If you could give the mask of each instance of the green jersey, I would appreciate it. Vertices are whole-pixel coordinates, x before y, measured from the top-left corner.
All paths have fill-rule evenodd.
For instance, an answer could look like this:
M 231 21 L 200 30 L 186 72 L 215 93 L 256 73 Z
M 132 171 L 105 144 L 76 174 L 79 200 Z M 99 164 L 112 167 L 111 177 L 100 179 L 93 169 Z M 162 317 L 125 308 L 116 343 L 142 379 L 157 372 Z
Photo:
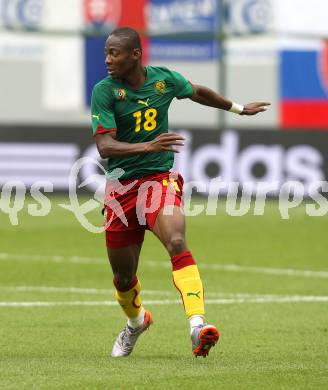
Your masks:
M 192 85 L 180 74 L 164 67 L 146 66 L 147 73 L 145 83 L 137 90 L 131 89 L 121 81 L 115 80 L 109 76 L 97 83 L 93 89 L 91 106 L 93 134 L 116 131 L 116 140 L 121 142 L 136 143 L 151 141 L 161 134 L 168 132 L 168 109 L 173 98 L 184 98 L 192 96 Z M 126 172 L 119 179 L 137 178 L 159 172 L 164 172 L 172 169 L 174 158 L 174 153 L 170 151 L 156 153 L 148 153 L 112 158 L 108 159 L 107 173 L 110 177 L 113 170 L 119 167 Z

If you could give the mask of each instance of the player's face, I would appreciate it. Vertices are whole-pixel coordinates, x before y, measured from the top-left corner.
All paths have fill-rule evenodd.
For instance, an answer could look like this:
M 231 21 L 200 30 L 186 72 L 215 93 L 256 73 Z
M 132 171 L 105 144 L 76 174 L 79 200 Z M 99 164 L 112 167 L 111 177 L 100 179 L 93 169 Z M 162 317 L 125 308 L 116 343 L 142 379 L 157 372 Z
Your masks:
M 134 68 L 139 58 L 140 50 L 136 49 L 131 49 L 127 44 L 126 40 L 119 37 L 110 35 L 106 42 L 105 49 L 105 61 L 107 68 L 109 74 L 115 79 L 124 79 Z

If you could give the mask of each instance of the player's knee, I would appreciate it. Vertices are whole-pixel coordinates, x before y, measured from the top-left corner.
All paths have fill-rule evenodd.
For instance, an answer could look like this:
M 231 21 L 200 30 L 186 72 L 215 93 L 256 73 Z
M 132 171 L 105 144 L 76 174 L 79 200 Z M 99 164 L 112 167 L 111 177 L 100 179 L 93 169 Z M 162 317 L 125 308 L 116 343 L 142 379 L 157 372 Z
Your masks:
M 124 290 L 129 289 L 129 288 L 132 284 L 135 278 L 135 275 L 130 273 L 115 273 L 114 276 L 114 283 L 117 289 Z
M 185 240 L 183 236 L 177 235 L 179 236 L 172 236 L 166 245 L 168 251 L 171 256 L 174 256 L 186 250 L 186 245 Z

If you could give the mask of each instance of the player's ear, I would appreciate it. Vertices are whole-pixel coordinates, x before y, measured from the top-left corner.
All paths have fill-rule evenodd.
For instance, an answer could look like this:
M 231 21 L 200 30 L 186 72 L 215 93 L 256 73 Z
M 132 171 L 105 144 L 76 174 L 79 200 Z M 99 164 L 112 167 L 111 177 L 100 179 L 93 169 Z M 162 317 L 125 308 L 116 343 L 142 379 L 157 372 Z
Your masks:
M 141 58 L 142 57 L 142 53 L 140 49 L 139 48 L 135 48 L 134 50 L 133 48 L 133 58 L 137 60 Z

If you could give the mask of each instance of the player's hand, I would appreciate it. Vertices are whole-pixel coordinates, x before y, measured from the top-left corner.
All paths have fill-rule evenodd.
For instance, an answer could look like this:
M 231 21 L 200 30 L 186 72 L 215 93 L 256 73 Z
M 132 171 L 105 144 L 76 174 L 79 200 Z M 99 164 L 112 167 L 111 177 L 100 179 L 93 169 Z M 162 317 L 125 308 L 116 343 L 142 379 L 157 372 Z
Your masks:
M 249 103 L 244 106 L 244 110 L 243 111 L 240 115 L 255 115 L 261 112 L 263 112 L 267 110 L 267 106 L 268 106 L 271 104 L 267 102 L 252 102 L 254 103 Z
M 175 146 L 183 146 L 185 138 L 178 134 L 174 133 L 163 133 L 158 136 L 153 140 L 149 142 L 148 143 L 147 148 L 147 152 L 151 152 L 155 153 L 165 151 L 172 151 L 176 153 L 180 152 L 179 151 Z

